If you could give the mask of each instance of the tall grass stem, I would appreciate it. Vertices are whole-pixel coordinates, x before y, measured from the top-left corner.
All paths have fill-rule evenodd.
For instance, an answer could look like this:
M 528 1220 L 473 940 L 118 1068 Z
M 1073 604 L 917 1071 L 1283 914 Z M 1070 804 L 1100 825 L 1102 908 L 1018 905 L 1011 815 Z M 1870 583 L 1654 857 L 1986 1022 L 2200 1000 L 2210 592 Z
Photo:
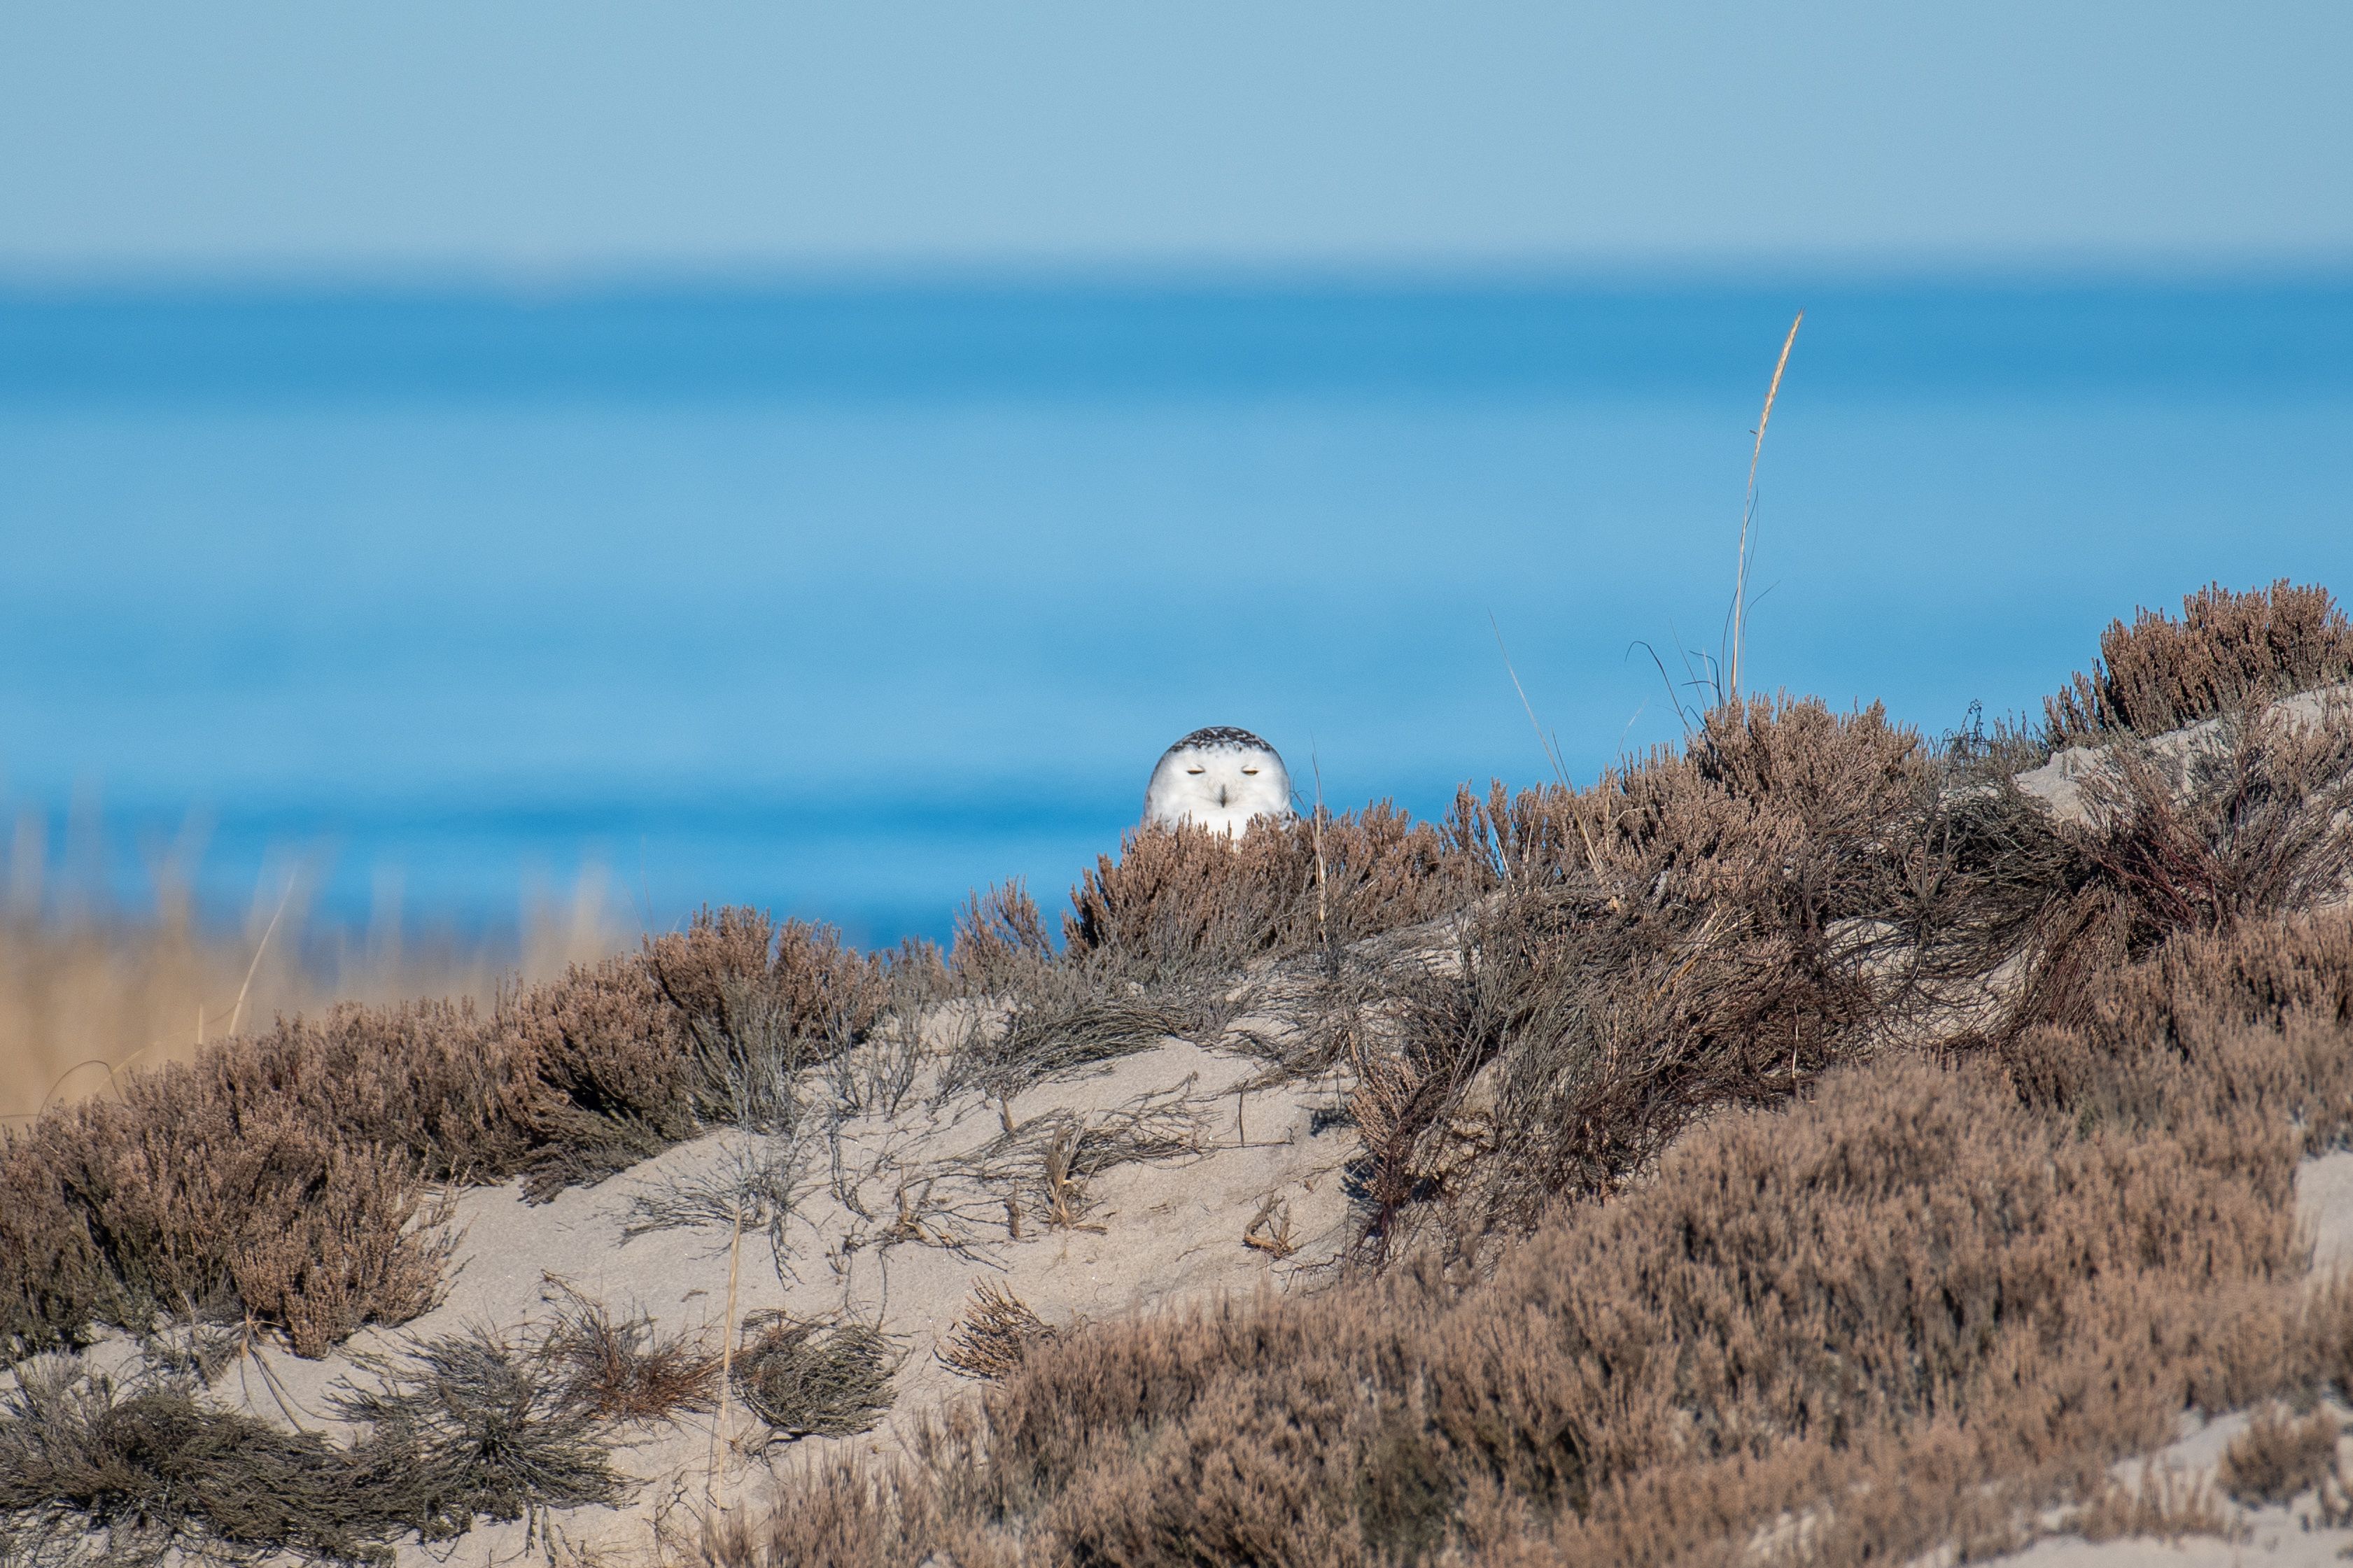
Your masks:
M 1725 685 L 1728 700 L 1738 701 L 1746 601 L 1746 584 L 1753 557 L 1752 547 L 1757 493 L 1757 477 L 1766 432 L 1794 342 L 1805 314 L 1801 309 L 1797 314 L 1783 344 L 1766 396 L 1756 434 L 1745 497 L 1731 620 L 1729 655 L 1725 664 Z

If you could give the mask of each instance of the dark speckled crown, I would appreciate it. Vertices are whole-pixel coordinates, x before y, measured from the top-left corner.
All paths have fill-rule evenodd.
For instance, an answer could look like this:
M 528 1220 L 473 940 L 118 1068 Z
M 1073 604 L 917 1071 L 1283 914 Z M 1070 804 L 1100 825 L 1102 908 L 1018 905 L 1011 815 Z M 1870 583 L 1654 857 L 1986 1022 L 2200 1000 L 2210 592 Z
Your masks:
M 1184 736 L 1167 750 L 1171 753 L 1191 748 L 1225 748 L 1262 750 L 1271 752 L 1274 749 L 1254 732 L 1234 726 L 1214 726 L 1198 730 Z

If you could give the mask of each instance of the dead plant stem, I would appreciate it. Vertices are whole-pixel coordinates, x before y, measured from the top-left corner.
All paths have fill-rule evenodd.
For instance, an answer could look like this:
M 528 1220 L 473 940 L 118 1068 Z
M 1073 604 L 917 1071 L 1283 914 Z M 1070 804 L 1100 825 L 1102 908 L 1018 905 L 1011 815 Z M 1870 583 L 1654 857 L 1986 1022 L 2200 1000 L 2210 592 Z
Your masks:
M 1752 558 L 1753 522 L 1756 507 L 1756 479 L 1767 427 L 1804 313 L 1801 309 L 1794 319 L 1778 359 L 1757 428 L 1744 505 L 1732 614 L 1729 658 L 1725 667 L 1725 695 L 1730 701 L 1738 701 L 1747 580 Z
M 293 890 L 297 878 L 295 874 L 290 874 L 286 887 L 259 942 L 238 993 L 233 1009 L 228 1032 L 232 1037 L 237 1035 L 248 992 Z
M 713 1425 L 706 1484 L 706 1508 L 715 1507 L 722 1445 L 731 1413 L 732 1374 L 743 1228 L 743 1195 L 740 1184 L 734 1197 L 731 1238 L 728 1282 L 723 1322 L 723 1341 L 719 1405 Z

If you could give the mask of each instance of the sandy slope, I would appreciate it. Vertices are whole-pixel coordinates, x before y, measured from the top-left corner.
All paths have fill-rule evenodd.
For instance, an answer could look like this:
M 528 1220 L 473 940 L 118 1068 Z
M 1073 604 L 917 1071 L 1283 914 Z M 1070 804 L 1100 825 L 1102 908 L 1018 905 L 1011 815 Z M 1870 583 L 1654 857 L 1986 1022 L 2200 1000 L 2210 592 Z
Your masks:
M 1343 1167 L 1357 1151 L 1354 1132 L 1334 1118 L 1347 1087 L 1336 1079 L 1270 1084 L 1266 1060 L 1242 1048 L 1250 1027 L 1280 1033 L 1281 1017 L 1241 1020 L 1215 1050 L 1170 1037 L 1149 1050 L 1041 1084 L 1005 1103 L 974 1090 L 942 1096 L 919 1078 L 896 1109 L 833 1119 L 819 1106 L 788 1142 L 722 1131 L 680 1146 L 601 1184 L 531 1206 L 512 1184 L 456 1195 L 448 1221 L 459 1236 L 447 1299 L 400 1331 L 369 1331 L 320 1363 L 261 1350 L 224 1377 L 215 1394 L 263 1417 L 335 1433 L 324 1396 L 362 1355 L 475 1325 L 509 1329 L 552 1316 L 554 1284 L 717 1342 L 729 1311 L 728 1222 L 629 1234 L 639 1200 L 715 1181 L 747 1160 L 787 1160 L 796 1197 L 782 1226 L 744 1235 L 732 1316 L 772 1308 L 876 1322 L 903 1348 L 892 1415 L 863 1436 L 761 1445 L 766 1430 L 737 1405 L 722 1425 L 699 1415 L 645 1434 L 616 1461 L 642 1483 L 626 1507 L 565 1510 L 537 1536 L 522 1523 L 479 1526 L 452 1545 L 401 1547 L 402 1564 L 649 1561 L 658 1529 L 688 1527 L 708 1506 L 757 1506 L 799 1465 L 844 1443 L 890 1450 L 913 1424 L 972 1384 L 934 1355 L 983 1280 L 995 1280 L 1054 1324 L 1313 1285 L 1328 1273 L 1353 1225 Z M 2353 1531 L 2303 1529 L 2298 1504 L 2242 1514 L 2243 1541 L 2088 1542 L 2056 1537 L 2005 1561 L 2047 1567 L 2139 1563 L 2335 1562 Z M 1182 1147 L 1104 1169 L 1056 1217 L 1038 1187 L 1044 1141 L 1070 1128 L 1141 1130 Z M 2307 1162 L 2298 1178 L 2298 1203 L 2316 1237 L 2318 1271 L 2353 1265 L 2353 1152 Z M 2063 816 L 2082 817 L 2081 780 L 2103 765 L 2099 753 L 2076 749 L 2019 781 Z M 2205 1423 L 2156 1458 L 2188 1478 L 2207 1474 L 2245 1417 Z M 2150 742 L 2157 758 L 2175 767 L 2216 727 L 2211 722 Z M 2314 712 L 2353 688 L 2289 700 Z M 101 1366 L 128 1353 L 119 1342 L 95 1352 Z
M 1324 1126 L 1342 1097 L 1332 1081 L 1251 1088 L 1266 1063 L 1173 1039 L 1096 1070 L 1050 1081 L 1001 1104 L 973 1090 L 934 1106 L 918 1085 L 895 1117 L 874 1114 L 843 1121 L 837 1140 L 808 1134 L 797 1149 L 797 1202 L 777 1247 L 765 1229 L 744 1237 L 734 1316 L 767 1308 L 875 1321 L 905 1347 L 892 1417 L 862 1437 L 757 1446 L 765 1430 L 737 1405 L 728 1419 L 715 1485 L 722 1500 L 759 1500 L 780 1471 L 837 1442 L 892 1446 L 910 1422 L 970 1384 L 933 1355 L 983 1279 L 997 1281 L 1053 1323 L 1165 1308 L 1312 1279 L 1334 1260 L 1348 1226 L 1341 1167 L 1356 1149 L 1352 1131 Z M 477 1324 L 506 1328 L 549 1316 L 552 1279 L 616 1309 L 642 1308 L 660 1326 L 717 1333 L 729 1289 L 728 1222 L 628 1237 L 632 1200 L 725 1168 L 768 1142 L 723 1131 L 673 1149 L 596 1186 L 529 1206 L 512 1184 L 466 1191 L 455 1200 L 456 1271 L 444 1303 L 396 1333 L 370 1331 L 319 1363 L 271 1352 L 229 1373 L 216 1392 L 258 1415 L 333 1432 L 322 1395 L 362 1353 Z M 701 1508 L 712 1478 L 710 1419 L 691 1417 L 619 1453 L 618 1465 L 645 1482 L 628 1508 L 568 1510 L 552 1521 L 558 1557 L 648 1547 L 659 1516 L 681 1523 Z M 1038 1163 L 1036 1144 L 1066 1116 L 1113 1128 L 1141 1112 L 1156 1132 L 1189 1142 L 1188 1152 L 1117 1165 L 1084 1184 L 1083 1209 L 1058 1227 L 1024 1187 Z M 403 1563 L 545 1561 L 520 1524 L 480 1526 L 450 1549 L 402 1548 Z M 1285 1235 L 1287 1258 L 1244 1241 Z

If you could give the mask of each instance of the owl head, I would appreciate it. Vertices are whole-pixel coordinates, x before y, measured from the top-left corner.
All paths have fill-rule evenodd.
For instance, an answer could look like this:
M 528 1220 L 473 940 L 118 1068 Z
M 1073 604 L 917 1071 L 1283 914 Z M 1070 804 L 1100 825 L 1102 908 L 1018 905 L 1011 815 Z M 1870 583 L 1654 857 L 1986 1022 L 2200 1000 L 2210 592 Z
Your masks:
M 1211 727 L 1192 731 L 1173 744 L 1158 762 L 1147 788 L 1144 820 L 1148 825 L 1173 826 L 1190 823 L 1238 837 L 1252 817 L 1288 818 L 1293 816 L 1290 778 L 1280 756 L 1266 742 L 1248 731 L 1232 727 Z

